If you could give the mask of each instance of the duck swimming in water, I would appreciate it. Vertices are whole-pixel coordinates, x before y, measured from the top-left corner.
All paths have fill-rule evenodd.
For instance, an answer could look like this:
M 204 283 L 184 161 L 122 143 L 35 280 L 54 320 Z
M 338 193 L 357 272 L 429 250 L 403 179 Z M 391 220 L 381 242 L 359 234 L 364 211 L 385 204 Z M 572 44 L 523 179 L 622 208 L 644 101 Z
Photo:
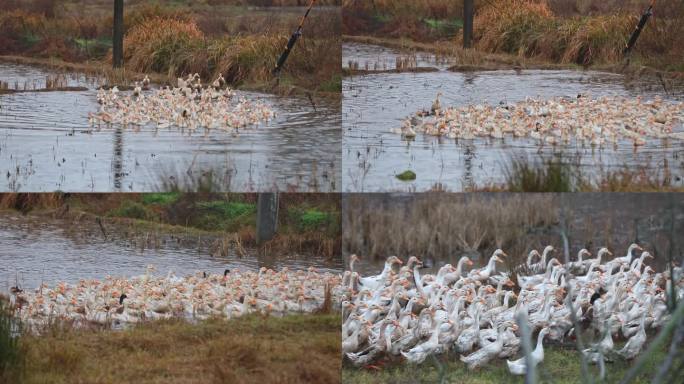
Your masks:
M 639 98 L 616 96 L 570 98 L 566 97 L 547 99 L 537 99 L 529 98 L 513 104 L 486 104 L 445 107 L 440 101 L 441 91 L 432 103 L 429 113 L 421 110 L 412 116 L 422 116 L 429 115 L 434 117 L 430 124 L 414 125 L 419 133 L 460 139 L 485 138 L 503 139 L 507 136 L 519 138 L 528 137 L 537 141 L 540 146 L 547 145 L 557 146 L 569 144 L 573 141 L 580 145 L 584 144 L 602 148 L 609 144 L 619 145 L 622 141 L 629 145 L 638 146 L 648 145 L 656 139 L 684 140 L 684 133 L 681 128 L 684 120 L 684 102 L 667 102 L 657 97 L 653 100 L 644 101 Z M 444 127 L 438 130 L 432 127 Z

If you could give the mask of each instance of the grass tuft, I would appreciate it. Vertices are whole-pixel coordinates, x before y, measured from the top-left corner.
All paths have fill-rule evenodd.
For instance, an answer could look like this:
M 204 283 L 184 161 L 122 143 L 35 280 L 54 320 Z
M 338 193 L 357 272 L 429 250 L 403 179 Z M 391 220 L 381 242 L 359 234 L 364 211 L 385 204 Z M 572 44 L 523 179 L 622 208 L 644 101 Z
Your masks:
M 16 330 L 14 327 L 13 316 L 9 304 L 4 297 L 0 297 L 0 380 L 8 380 L 15 372 L 13 371 L 21 359 L 21 354 L 19 348 L 17 335 L 15 335 Z
M 510 167 L 506 166 L 505 170 L 506 180 L 506 189 L 510 192 L 570 192 L 574 190 L 572 168 L 560 158 L 555 159 L 548 160 L 540 165 L 533 163 L 526 159 L 512 159 Z

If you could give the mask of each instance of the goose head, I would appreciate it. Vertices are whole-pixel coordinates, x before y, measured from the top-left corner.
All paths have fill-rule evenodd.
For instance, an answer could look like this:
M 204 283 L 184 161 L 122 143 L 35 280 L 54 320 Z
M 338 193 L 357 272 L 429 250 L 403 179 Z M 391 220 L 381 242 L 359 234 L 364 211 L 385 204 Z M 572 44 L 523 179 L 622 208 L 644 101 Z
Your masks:
M 396 264 L 401 265 L 404 263 L 396 256 L 391 256 L 387 259 L 386 263 L 391 266 L 393 266 Z
M 604 247 L 598 251 L 597 256 L 600 259 L 605 255 L 613 256 L 612 252 L 609 251 L 608 248 Z
M 354 270 L 353 265 L 354 267 L 354 263 L 358 262 L 360 260 L 358 256 L 356 254 L 352 254 L 350 257 L 349 262 L 350 266 L 350 270 L 352 271 Z
M 547 257 L 549 253 L 554 252 L 555 252 L 555 248 L 553 246 L 549 245 L 545 247 L 542 254 L 542 257 L 545 258 Z
M 504 251 L 500 249 L 496 249 L 493 254 L 493 257 L 495 257 L 501 262 L 503 262 L 504 261 L 499 258 L 504 257 L 508 256 Z
M 631 257 L 632 256 L 632 252 L 636 250 L 637 251 L 643 251 L 643 248 L 637 244 L 636 243 L 632 243 L 629 247 L 627 252 L 627 256 Z
M 542 343 L 546 335 L 550 332 L 549 328 L 545 327 L 541 329 L 538 335 L 538 342 Z
M 528 260 L 528 265 L 531 265 L 533 258 L 536 257 L 541 258 L 541 257 L 540 253 L 536 250 L 535 251 L 534 249 L 529 252 L 527 260 Z
M 578 253 L 578 260 L 581 261 L 583 257 L 591 256 L 591 254 L 588 250 L 583 248 Z

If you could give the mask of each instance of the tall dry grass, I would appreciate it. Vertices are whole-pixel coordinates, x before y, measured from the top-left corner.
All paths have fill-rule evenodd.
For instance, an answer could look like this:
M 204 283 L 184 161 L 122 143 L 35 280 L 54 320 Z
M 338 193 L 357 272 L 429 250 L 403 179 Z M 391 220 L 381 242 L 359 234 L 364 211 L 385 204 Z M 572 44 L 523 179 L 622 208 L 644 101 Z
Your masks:
M 488 53 L 501 53 L 555 63 L 585 65 L 616 65 L 623 59 L 622 52 L 648 1 L 596 0 L 481 0 L 475 2 L 476 18 L 474 23 L 476 49 Z M 445 38 L 450 38 L 450 44 L 461 46 L 462 35 L 458 24 L 462 19 L 462 1 L 436 0 L 378 0 L 374 1 L 358 0 L 344 0 L 343 5 L 343 33 L 350 35 L 370 35 L 378 37 L 410 39 L 414 41 L 436 41 L 446 46 Z M 684 1 L 676 0 L 667 2 L 657 2 L 654 15 L 643 32 L 632 55 L 632 63 L 670 71 L 684 71 L 684 46 L 681 42 L 681 37 L 684 33 Z M 456 32 L 440 27 L 452 22 L 456 22 Z
M 639 20 L 640 14 L 634 7 L 615 8 L 609 13 L 599 13 L 588 16 L 559 16 L 554 11 L 548 0 L 493 0 L 479 9 L 475 21 L 475 33 L 476 47 L 483 51 L 513 54 L 522 57 L 531 57 L 559 63 L 584 65 L 603 64 L 617 64 L 623 57 L 623 50 L 630 35 Z M 637 61 L 654 67 L 675 70 L 682 68 L 682 45 L 675 40 L 684 33 L 684 1 L 679 6 L 670 4 L 660 9 L 669 11 L 660 13 L 657 7 L 655 15 L 647 25 L 640 38 L 635 49 L 635 56 Z
M 290 9 L 278 11 L 237 7 L 255 5 L 250 1 L 225 1 L 213 6 L 204 2 L 129 2 L 125 8 L 126 39 L 124 47 L 127 61 L 126 68 L 138 72 L 151 71 L 166 77 L 161 78 L 174 83 L 176 76 L 189 73 L 200 73 L 205 81 L 211 81 L 220 73 L 235 83 L 247 82 L 254 88 L 269 89 L 272 70 L 288 39 L 298 24 L 302 14 L 303 9 Z M 18 55 L 40 58 L 60 59 L 70 63 L 88 63 L 92 65 L 111 65 L 111 48 L 112 14 L 109 2 L 90 2 L 86 4 L 73 1 L 55 3 L 54 12 L 46 12 L 32 3 L 0 0 L 0 8 L 8 11 L 0 13 L 0 55 Z M 293 86 L 330 93 L 342 89 L 338 66 L 341 61 L 340 33 L 341 15 L 333 9 L 320 9 L 316 8 L 305 27 L 304 36 L 297 44 L 283 72 L 282 83 L 285 92 Z M 299 1 L 268 2 L 260 5 L 274 6 L 303 5 Z M 111 76 L 114 81 L 126 76 Z M 333 0 L 322 4 L 333 4 Z
M 477 264 L 483 264 L 497 247 L 509 254 L 502 270 L 517 270 L 517 266 L 524 263 L 530 249 L 541 249 L 550 244 L 561 250 L 555 256 L 564 261 L 562 232 L 567 236 L 570 260 L 574 260 L 581 247 L 594 252 L 600 247 L 607 247 L 620 256 L 632 242 L 637 242 L 656 256 L 651 266 L 660 271 L 664 269 L 670 250 L 675 257 L 683 251 L 680 234 L 684 233 L 684 197 L 677 193 L 663 194 L 655 200 L 650 193 L 562 193 L 549 194 L 529 193 L 499 193 L 453 194 L 429 193 L 414 195 L 387 195 L 364 194 L 345 196 L 343 203 L 343 250 L 345 254 L 357 253 L 364 261 L 362 267 L 375 272 L 388 255 L 396 255 L 406 260 L 410 254 L 436 263 L 456 263 L 461 255 L 466 254 L 479 260 Z
M 23 212 L 27 212 L 36 209 L 53 209 L 62 206 L 65 200 L 65 195 L 62 193 L 2 193 L 0 196 L 0 209 L 13 209 Z
M 558 216 L 553 195 L 510 195 L 506 198 L 497 198 L 497 194 L 452 195 L 435 193 L 422 195 L 411 198 L 411 204 L 383 202 L 381 197 L 371 198 L 367 195 L 348 196 L 343 209 L 343 245 L 345 251 L 373 258 L 383 259 L 389 255 L 399 255 L 404 258 L 408 255 L 453 261 L 459 255 L 465 253 L 483 255 L 497 248 L 503 248 L 512 255 L 521 256 L 531 245 L 540 246 L 526 236 L 531 228 L 546 228 L 555 224 Z M 508 261 L 515 263 L 519 261 L 518 257 Z
M 238 84 L 248 81 L 252 83 L 265 83 L 273 78 L 271 73 L 277 59 L 287 42 L 287 36 L 269 35 L 230 36 L 209 39 L 198 27 L 194 21 L 185 21 L 172 18 L 155 17 L 146 20 L 129 31 L 124 39 L 126 67 L 137 72 L 156 72 L 166 74 L 170 79 L 179 76 L 198 72 L 206 82 L 222 74 L 229 83 Z M 313 88 L 326 86 L 341 61 L 341 50 L 334 40 L 311 39 L 302 37 L 290 57 L 284 70 L 284 75 L 299 79 L 300 83 Z
M 19 368 L 23 383 L 119 383 L 243 383 L 311 383 L 334 384 L 340 381 L 340 320 L 338 315 L 321 315 L 276 317 L 252 315 L 230 320 L 212 319 L 194 324 L 179 320 L 144 323 L 128 330 L 107 332 L 92 330 L 53 329 L 42 335 L 21 335 L 21 350 L 29 364 Z
M 199 30 L 194 22 L 184 21 L 173 18 L 154 17 L 146 19 L 128 31 L 124 39 L 125 57 L 126 64 L 138 72 L 158 72 L 175 74 L 180 67 L 192 73 L 199 72 L 204 66 L 192 66 L 201 59 L 192 56 L 204 46 L 205 38 L 203 33 Z

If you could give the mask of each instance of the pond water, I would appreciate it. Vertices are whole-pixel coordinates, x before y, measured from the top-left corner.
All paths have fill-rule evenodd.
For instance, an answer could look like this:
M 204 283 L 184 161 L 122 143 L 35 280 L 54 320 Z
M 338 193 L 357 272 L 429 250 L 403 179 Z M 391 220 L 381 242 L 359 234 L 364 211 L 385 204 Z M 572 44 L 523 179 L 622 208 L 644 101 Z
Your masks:
M 332 192 L 340 189 L 341 144 L 339 104 L 321 100 L 314 106 L 305 98 L 285 97 L 253 92 L 238 92 L 238 96 L 260 100 L 272 107 L 278 116 L 270 122 L 232 134 L 221 131 L 200 131 L 190 134 L 177 128 L 160 129 L 145 127 L 138 131 L 114 127 L 91 128 L 88 122 L 88 113 L 99 111 L 96 96 L 99 80 L 67 73 L 66 85 L 88 87 L 87 91 L 55 92 L 28 92 L 0 95 L 0 190 L 34 192 L 65 190 L 72 192 L 160 191 L 176 186 L 186 189 L 197 189 L 200 180 L 211 174 L 214 189 L 225 191 L 269 191 L 276 190 Z M 0 80 L 9 83 L 10 88 L 43 88 L 48 75 L 58 75 L 47 70 L 21 65 L 0 63 Z
M 378 70 L 392 70 L 397 68 L 397 59 L 401 59 L 409 57 L 415 58 L 415 66 L 422 68 L 434 68 L 445 69 L 456 63 L 448 57 L 441 57 L 429 52 L 402 52 L 398 50 L 369 44 L 359 43 L 343 43 L 342 47 L 343 63 L 343 68 L 350 68 L 350 63 L 358 64 L 359 69 Z
M 527 97 L 550 98 L 582 94 L 596 97 L 616 95 L 629 96 L 643 95 L 648 98 L 660 96 L 667 100 L 684 100 L 684 84 L 664 89 L 660 82 L 643 79 L 629 82 L 623 75 L 592 71 L 546 70 L 451 72 L 443 68 L 439 71 L 426 73 L 381 73 L 344 77 L 343 82 L 343 163 L 342 178 L 344 191 L 422 191 L 437 188 L 458 191 L 505 183 L 505 169 L 513 158 L 526 158 L 532 161 L 561 157 L 562 161 L 577 164 L 582 173 L 591 177 L 628 168 L 635 171 L 655 172 L 661 176 L 668 171 L 675 185 L 684 185 L 684 142 L 651 139 L 642 147 L 635 148 L 630 140 L 621 140 L 617 145 L 599 149 L 577 144 L 554 147 L 548 145 L 541 147 L 532 139 L 495 139 L 457 140 L 420 135 L 412 142 L 390 131 L 399 127 L 403 119 L 419 110 L 429 109 L 438 92 L 442 93 L 442 105 L 457 106 L 476 104 L 522 101 Z M 368 45 L 345 43 L 343 47 L 343 63 L 353 60 L 363 61 L 374 57 L 391 62 L 399 52 L 380 47 L 372 54 Z M 416 181 L 404 182 L 394 177 L 407 170 L 415 171 Z
M 23 288 L 32 289 L 44 282 L 52 286 L 60 281 L 74 283 L 83 278 L 102 279 L 109 275 L 117 277 L 130 277 L 145 274 L 147 266 L 152 265 L 157 269 L 153 274 L 164 275 L 173 270 L 179 277 L 201 271 L 220 275 L 226 268 L 240 270 L 257 270 L 262 267 L 277 269 L 287 267 L 293 270 L 304 269 L 314 266 L 321 272 L 339 273 L 342 268 L 341 257 L 328 258 L 323 256 L 290 254 L 276 255 L 263 255 L 254 250 L 247 250 L 247 255 L 240 257 L 232 251 L 225 257 L 211 256 L 207 243 L 211 242 L 210 238 L 203 239 L 205 246 L 197 248 L 196 237 L 181 240 L 178 236 L 164 235 L 156 247 L 143 248 L 128 236 L 112 231 L 113 226 L 107 225 L 108 237 L 106 241 L 96 223 L 81 221 L 68 221 L 39 216 L 1 213 L 0 221 L 0 291 L 6 291 L 17 283 Z

